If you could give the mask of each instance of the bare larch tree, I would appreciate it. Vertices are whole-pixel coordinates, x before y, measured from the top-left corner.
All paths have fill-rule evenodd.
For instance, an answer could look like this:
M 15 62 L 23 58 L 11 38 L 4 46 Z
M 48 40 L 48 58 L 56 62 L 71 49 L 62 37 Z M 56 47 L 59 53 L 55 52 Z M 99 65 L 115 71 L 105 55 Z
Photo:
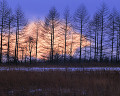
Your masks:
M 108 11 L 107 7 L 105 3 L 104 2 L 101 6 L 100 11 L 99 9 L 100 19 L 100 26 L 101 30 L 100 37 L 100 60 L 102 63 L 103 57 L 103 45 L 104 47 L 103 42 L 105 45 L 105 41 L 104 43 L 103 41 L 106 31 L 106 26 L 107 28 L 106 23 L 107 19 Z
M 65 39 L 65 44 L 64 57 L 64 62 L 66 62 L 66 50 L 67 44 L 66 46 L 67 41 L 66 43 L 67 37 L 67 35 L 69 28 L 67 28 L 71 26 L 70 21 L 71 21 L 70 18 L 71 20 L 69 10 L 67 7 L 64 12 L 64 24 L 65 22 L 64 26 L 65 34 L 64 33 Z
M 80 53 L 79 57 L 79 61 L 81 61 L 81 56 L 82 58 L 81 54 L 82 50 L 82 39 L 83 31 L 89 18 L 88 13 L 85 6 L 83 5 L 82 5 L 75 11 L 74 18 L 74 22 L 75 26 L 74 24 L 75 29 L 76 29 L 80 31 L 80 52 L 78 53 Z
M 58 25 L 59 21 L 59 14 L 56 9 L 57 8 L 53 7 L 49 10 L 49 13 L 47 17 L 46 18 L 45 25 L 46 23 L 49 28 L 50 26 L 51 32 L 51 50 L 50 55 L 50 59 L 53 63 L 54 49 L 54 35 L 55 29 Z
M 116 21 L 117 12 L 114 8 L 111 13 L 109 15 L 109 20 L 108 18 L 109 24 L 108 22 L 109 33 L 109 37 L 111 38 L 109 38 L 111 42 L 111 63 L 113 60 L 113 55 L 114 49 L 115 37 L 115 33 L 117 30 L 116 31 L 117 26 L 116 23 L 115 19 Z M 117 37 L 116 36 L 116 38 L 117 38 Z
M 14 26 L 13 22 L 14 24 L 14 16 L 11 9 L 9 9 L 9 13 L 7 21 L 8 33 L 8 38 L 7 51 L 7 61 L 9 64 L 10 56 L 10 36 L 12 32 L 11 33 L 11 28 L 15 27 Z
M 0 3 L 0 22 L 1 36 L 1 42 L 0 55 L 0 63 L 2 63 L 2 55 L 3 51 L 2 53 L 3 49 L 3 36 L 4 30 L 6 26 L 6 22 L 8 21 L 6 21 L 8 17 L 9 11 L 9 10 L 6 0 L 1 0 Z
M 15 51 L 16 49 L 15 55 L 15 59 L 18 60 L 18 55 L 19 51 L 18 53 L 19 48 L 18 50 L 19 46 L 19 33 L 23 27 L 27 24 L 27 20 L 26 20 L 23 12 L 19 6 L 16 10 L 15 17 L 15 21 L 16 25 L 15 23 L 16 27 L 16 42 Z

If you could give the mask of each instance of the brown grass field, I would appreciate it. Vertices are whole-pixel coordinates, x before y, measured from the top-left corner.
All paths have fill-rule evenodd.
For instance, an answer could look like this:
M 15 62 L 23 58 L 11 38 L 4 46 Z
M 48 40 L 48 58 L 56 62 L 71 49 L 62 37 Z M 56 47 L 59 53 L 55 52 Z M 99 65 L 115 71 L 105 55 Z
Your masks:
M 78 72 L 80 71 L 72 72 L 63 72 L 59 71 L 39 72 L 34 72 L 16 71 L 0 71 L 0 96 L 120 96 L 120 73 L 115 71 L 114 72 L 108 71 L 98 71 L 92 72 L 94 71 L 86 72 Z

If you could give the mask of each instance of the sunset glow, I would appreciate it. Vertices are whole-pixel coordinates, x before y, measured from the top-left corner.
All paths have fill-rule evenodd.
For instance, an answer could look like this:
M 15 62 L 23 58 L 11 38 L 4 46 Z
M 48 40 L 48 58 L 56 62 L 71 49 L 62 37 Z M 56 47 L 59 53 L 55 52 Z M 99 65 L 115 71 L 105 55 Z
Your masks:
M 50 38 L 51 34 L 50 36 L 50 31 L 45 32 L 45 31 L 44 27 L 43 29 L 44 23 L 42 22 L 41 21 L 39 25 L 36 25 L 36 22 L 32 22 L 29 24 L 20 32 L 19 37 L 18 44 L 19 42 L 18 46 L 19 46 L 18 52 L 19 50 L 18 55 L 18 59 L 21 60 L 22 58 L 22 53 L 23 51 L 23 56 L 25 56 L 25 55 L 29 57 L 29 38 L 30 36 L 33 40 L 33 42 L 31 43 L 33 47 L 32 48 L 32 57 L 36 57 L 36 45 L 37 31 L 38 33 L 38 40 L 37 53 L 38 51 L 37 58 L 40 59 L 47 59 L 49 57 L 50 51 L 50 46 L 51 42 Z M 69 27 L 67 35 L 66 46 L 67 44 L 66 51 L 67 55 L 71 55 L 73 56 L 77 48 L 79 48 L 80 44 L 80 34 L 76 32 L 71 28 Z M 61 54 L 63 53 L 64 55 L 65 43 L 65 39 L 64 34 L 65 32 L 63 28 L 63 25 L 60 25 L 55 28 L 55 32 L 54 36 L 55 34 L 54 45 L 54 54 L 59 53 L 57 54 Z M 14 56 L 15 52 L 14 49 L 15 51 L 15 43 L 16 38 L 15 33 L 14 33 L 10 35 L 10 55 L 13 56 Z M 3 47 L 3 54 L 5 55 L 7 51 L 7 35 L 6 33 L 3 39 L 3 45 L 6 45 L 4 46 Z M 90 42 L 85 39 L 83 35 L 82 47 L 89 46 L 90 44 Z

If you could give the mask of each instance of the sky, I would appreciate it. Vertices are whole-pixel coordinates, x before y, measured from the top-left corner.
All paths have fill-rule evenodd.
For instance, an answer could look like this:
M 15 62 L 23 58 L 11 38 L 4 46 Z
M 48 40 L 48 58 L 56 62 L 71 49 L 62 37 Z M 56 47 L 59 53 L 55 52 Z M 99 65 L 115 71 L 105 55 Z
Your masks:
M 29 20 L 34 20 L 35 18 L 39 18 L 44 19 L 44 18 L 48 13 L 51 7 L 55 6 L 58 11 L 59 13 L 60 11 L 61 18 L 64 11 L 64 10 L 67 6 L 70 10 L 70 13 L 73 14 L 76 9 L 82 4 L 84 4 L 86 7 L 88 11 L 88 12 L 90 15 L 91 17 L 94 14 L 97 9 L 99 9 L 100 5 L 104 2 L 107 4 L 108 8 L 112 9 L 114 7 L 118 9 L 119 11 L 120 9 L 120 0 L 7 0 L 8 3 L 10 7 L 12 7 L 14 10 L 17 6 L 21 6 L 22 10 L 24 11 L 25 15 L 28 19 Z

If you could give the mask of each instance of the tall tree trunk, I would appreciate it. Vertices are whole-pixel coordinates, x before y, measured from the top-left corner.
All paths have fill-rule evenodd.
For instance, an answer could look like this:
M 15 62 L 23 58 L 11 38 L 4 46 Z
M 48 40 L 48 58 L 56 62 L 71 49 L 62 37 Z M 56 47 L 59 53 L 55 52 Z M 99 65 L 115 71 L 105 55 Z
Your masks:
M 2 36 L 3 32 L 3 16 L 2 19 L 2 23 L 1 28 L 2 26 L 1 31 L 1 44 L 0 57 L 0 63 L 2 63 L 2 48 L 3 50 L 2 45 L 2 38 L 3 34 Z
M 22 61 L 23 63 L 23 58 L 24 50 L 22 50 Z
M 8 44 L 7 57 L 7 61 L 9 65 L 9 61 L 10 51 L 10 29 L 11 31 L 10 25 L 10 21 L 9 23 L 9 29 L 8 40 Z
M 98 59 L 98 54 L 99 52 L 98 53 L 99 48 L 98 43 L 99 45 L 98 36 L 98 31 L 97 34 L 97 57 Z
M 103 34 L 104 28 L 103 30 L 104 26 L 103 21 L 104 23 L 103 19 L 103 15 L 102 17 L 102 25 L 101 38 L 101 42 L 100 55 L 100 61 L 104 60 L 103 59 L 103 55 L 102 57 L 103 51 Z
M 119 39 L 119 48 L 118 57 L 118 61 L 120 61 L 120 57 L 119 59 L 120 55 L 119 57 L 120 53 L 120 23 L 119 25 L 119 33 L 118 31 Z
M 50 57 L 50 61 L 53 62 L 53 39 L 52 32 L 52 28 L 51 30 L 51 48 Z
M 112 45 L 111 58 L 111 63 L 113 60 L 113 52 L 114 40 L 114 18 L 113 20 L 113 28 L 112 41 Z
M 18 59 L 18 55 L 19 53 L 18 54 L 19 50 L 18 52 L 19 48 L 18 46 L 19 42 L 19 18 L 17 21 L 17 61 Z
M 96 60 L 96 30 L 95 32 L 95 51 L 94 55 L 95 53 L 94 60 Z
M 79 62 L 81 62 L 81 54 L 82 42 L 82 26 L 83 28 L 82 23 L 82 19 L 81 21 L 81 28 L 80 41 L 80 53 Z
M 85 47 L 85 62 L 86 60 L 86 45 Z
M 91 62 L 91 51 L 92 53 L 91 48 L 92 50 L 91 45 L 91 38 L 92 40 L 91 32 L 91 28 L 89 31 L 90 43 L 90 49 L 89 49 L 90 51 L 90 55 L 89 59 Z M 90 27 L 91 27 L 91 26 L 90 25 Z
M 91 51 L 92 53 L 91 48 L 91 38 L 90 41 L 90 62 L 91 60 Z
M 30 66 L 31 64 L 31 50 L 30 52 Z
M 53 63 L 54 55 L 54 25 L 53 23 L 52 28 L 53 36 L 52 34 L 53 38 L 52 49 L 52 61 Z
M 37 33 L 36 44 L 36 63 L 37 61 L 37 51 L 38 39 L 38 30 L 37 28 Z M 37 24 L 37 26 L 38 26 L 38 25 Z
M 17 44 L 18 42 L 17 43 L 18 39 L 17 36 L 18 38 L 17 34 L 18 36 L 17 29 L 16 31 L 16 37 L 15 50 L 15 63 L 17 63 Z
M 66 23 L 65 34 L 65 49 L 64 58 L 64 62 L 66 62 L 66 41 L 67 29 L 67 21 Z
M 117 32 L 117 44 L 116 57 L 116 62 L 118 62 L 119 58 L 119 36 Z

